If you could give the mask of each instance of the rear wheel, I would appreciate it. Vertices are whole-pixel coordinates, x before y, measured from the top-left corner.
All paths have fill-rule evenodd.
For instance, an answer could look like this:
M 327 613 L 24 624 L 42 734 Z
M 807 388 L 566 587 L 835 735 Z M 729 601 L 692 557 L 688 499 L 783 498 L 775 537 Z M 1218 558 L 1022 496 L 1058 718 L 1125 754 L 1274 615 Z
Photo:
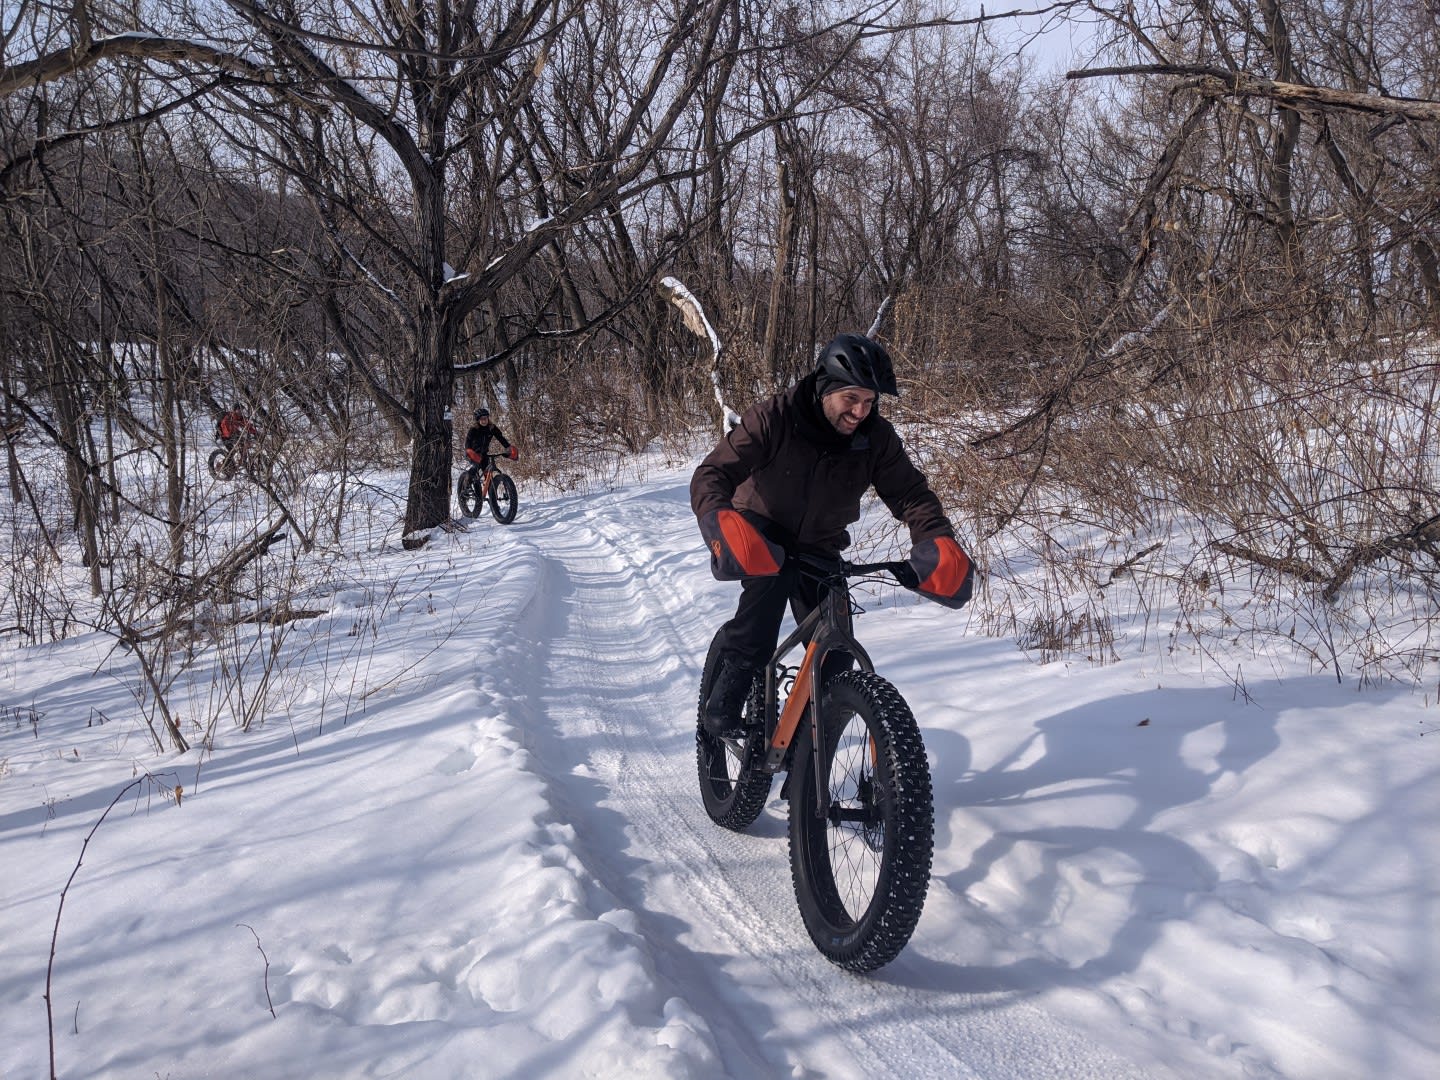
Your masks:
M 706 731 L 701 716 L 718 664 L 718 651 L 713 641 L 703 671 L 697 711 L 696 745 L 698 778 L 703 804 L 712 821 L 732 831 L 744 831 L 758 818 L 768 801 L 772 777 L 754 766 L 761 761 L 763 738 L 760 721 L 763 710 L 763 676 L 757 675 L 742 713 L 748 735 L 744 738 L 717 738 Z
M 803 920 L 816 947 L 832 962 L 857 974 L 872 971 L 891 961 L 908 942 L 921 914 L 928 888 L 933 846 L 932 784 L 919 729 L 907 704 L 890 683 L 873 673 L 853 671 L 837 675 L 825 685 L 822 714 L 824 749 L 821 772 L 817 777 L 810 733 L 804 731 L 796 747 L 789 802 L 792 879 Z M 822 794 L 823 816 L 817 814 L 816 787 Z
M 518 505 L 516 487 L 511 477 L 503 473 L 496 471 L 493 476 L 490 487 L 489 500 L 492 513 L 495 519 L 502 524 L 509 524 L 514 520 Z
M 457 497 L 462 512 L 466 518 L 474 518 L 478 516 L 483 501 L 479 485 L 474 470 L 466 469 L 461 474 L 457 482 Z

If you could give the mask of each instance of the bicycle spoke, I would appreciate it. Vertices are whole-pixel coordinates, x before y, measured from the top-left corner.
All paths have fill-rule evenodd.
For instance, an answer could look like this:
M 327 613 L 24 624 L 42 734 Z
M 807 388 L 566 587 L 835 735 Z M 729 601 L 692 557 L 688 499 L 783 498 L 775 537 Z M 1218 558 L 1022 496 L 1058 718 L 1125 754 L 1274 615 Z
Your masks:
M 710 777 L 714 780 L 733 784 L 738 777 L 744 760 L 743 744 L 729 739 L 718 739 L 710 758 Z
M 869 907 L 879 883 L 883 843 L 883 825 L 871 824 L 876 812 L 874 805 L 874 771 L 871 763 L 872 743 L 861 718 L 851 715 L 835 749 L 830 772 L 828 801 L 832 813 L 826 836 L 833 878 L 842 903 L 853 920 L 861 918 Z

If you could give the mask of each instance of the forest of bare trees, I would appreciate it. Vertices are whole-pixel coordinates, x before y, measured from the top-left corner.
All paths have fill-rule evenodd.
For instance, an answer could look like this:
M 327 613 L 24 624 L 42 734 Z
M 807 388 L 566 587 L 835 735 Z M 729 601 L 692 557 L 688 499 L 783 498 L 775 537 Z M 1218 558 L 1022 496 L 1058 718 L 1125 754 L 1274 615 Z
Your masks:
M 1276 603 L 1251 625 L 1288 636 L 1330 665 L 1346 639 L 1362 670 L 1417 672 L 1438 657 L 1432 625 L 1400 651 L 1370 630 L 1399 593 L 1440 607 L 1440 373 L 1440 9 L 1435 0 L 1041 0 L 999 12 L 963 3 L 710 0 L 213 0 L 6 4 L 0 68 L 0 388 L 15 525 L 4 556 L 15 584 L 0 629 L 39 637 L 66 633 L 66 617 L 45 586 L 58 562 L 81 560 L 117 637 L 143 653 L 144 641 L 192 631 L 196 590 L 254 593 L 252 569 L 282 534 L 308 549 L 339 529 L 349 475 L 377 464 L 409 473 L 399 531 L 414 543 L 449 519 L 455 418 L 485 400 L 528 444 L 527 469 L 558 478 L 715 423 L 707 343 L 687 331 L 657 286 L 671 275 L 698 297 L 725 344 L 719 372 L 732 401 L 747 402 L 807 370 L 817 341 L 874 321 L 896 357 L 903 394 L 894 411 L 985 566 L 1001 577 L 1021 550 L 1047 567 L 1049 588 L 1027 605 L 1010 594 L 984 608 L 986 624 L 1047 652 L 1107 650 L 1106 588 L 1117 575 L 1162 574 L 1196 611 L 1221 603 L 1227 574 L 1271 582 Z M 266 524 L 238 546 L 205 538 L 196 491 L 215 415 L 237 402 L 261 420 L 274 467 L 261 477 Z M 1039 28 L 1080 33 L 1070 72 L 1047 68 Z M 64 476 L 28 476 L 17 447 L 51 446 Z M 340 499 L 311 507 L 296 478 L 332 470 Z M 1196 523 L 1205 542 L 1182 557 L 1163 548 L 1176 523 Z

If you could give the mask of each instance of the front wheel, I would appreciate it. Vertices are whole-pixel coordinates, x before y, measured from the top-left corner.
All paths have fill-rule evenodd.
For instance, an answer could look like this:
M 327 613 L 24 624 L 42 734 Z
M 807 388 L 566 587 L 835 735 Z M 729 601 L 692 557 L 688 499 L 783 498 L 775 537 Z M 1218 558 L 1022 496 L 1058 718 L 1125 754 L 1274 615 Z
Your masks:
M 276 478 L 272 475 L 272 466 L 268 459 L 252 447 L 245 452 L 241 467 L 249 478 L 257 484 L 269 484 Z
M 457 497 L 461 510 L 465 517 L 473 519 L 478 516 L 483 500 L 481 489 L 474 471 L 466 468 L 461 474 L 457 482 Z
M 832 962 L 857 974 L 872 971 L 891 961 L 907 943 L 919 919 L 928 889 L 933 846 L 933 811 L 930 773 L 920 732 L 909 707 L 891 684 L 872 672 L 844 671 L 827 682 L 822 700 L 823 764 L 817 777 L 811 737 L 807 730 L 797 742 L 791 779 L 789 832 L 793 883 L 802 917 L 814 944 Z M 816 787 L 822 794 L 823 817 L 817 810 Z
M 517 496 L 516 487 L 511 477 L 496 470 L 491 483 L 488 497 L 493 517 L 501 524 L 509 524 L 514 520 L 517 509 Z

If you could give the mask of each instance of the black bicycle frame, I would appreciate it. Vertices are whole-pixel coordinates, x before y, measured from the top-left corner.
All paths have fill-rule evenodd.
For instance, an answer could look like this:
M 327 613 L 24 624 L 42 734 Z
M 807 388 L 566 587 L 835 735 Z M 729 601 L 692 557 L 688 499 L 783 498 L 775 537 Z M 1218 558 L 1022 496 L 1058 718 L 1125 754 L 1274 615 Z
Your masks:
M 488 469 L 482 468 L 479 463 L 471 462 L 464 470 L 471 475 L 473 484 L 482 484 L 482 499 L 488 495 L 490 487 L 493 485 L 494 477 L 504 473 L 493 460 Z M 487 473 L 489 477 L 489 483 L 484 483 Z
M 828 813 L 828 792 L 823 791 L 818 779 L 825 775 L 825 741 L 821 736 L 820 713 L 820 690 L 824 661 L 830 652 L 842 651 L 851 655 L 862 670 L 874 673 L 874 664 L 851 630 L 852 625 L 849 577 L 880 571 L 888 571 L 902 584 L 909 564 L 891 562 L 855 564 L 813 556 L 794 556 L 819 572 L 811 575 L 821 581 L 823 588 L 819 603 L 777 647 L 765 670 L 765 730 L 767 745 L 774 736 L 779 719 L 777 670 L 785 656 L 801 643 L 806 641 L 808 663 L 802 663 L 790 694 L 806 693 L 816 782 L 816 814 L 823 819 Z M 765 768 L 772 773 L 780 768 L 788 748 L 769 745 Z

